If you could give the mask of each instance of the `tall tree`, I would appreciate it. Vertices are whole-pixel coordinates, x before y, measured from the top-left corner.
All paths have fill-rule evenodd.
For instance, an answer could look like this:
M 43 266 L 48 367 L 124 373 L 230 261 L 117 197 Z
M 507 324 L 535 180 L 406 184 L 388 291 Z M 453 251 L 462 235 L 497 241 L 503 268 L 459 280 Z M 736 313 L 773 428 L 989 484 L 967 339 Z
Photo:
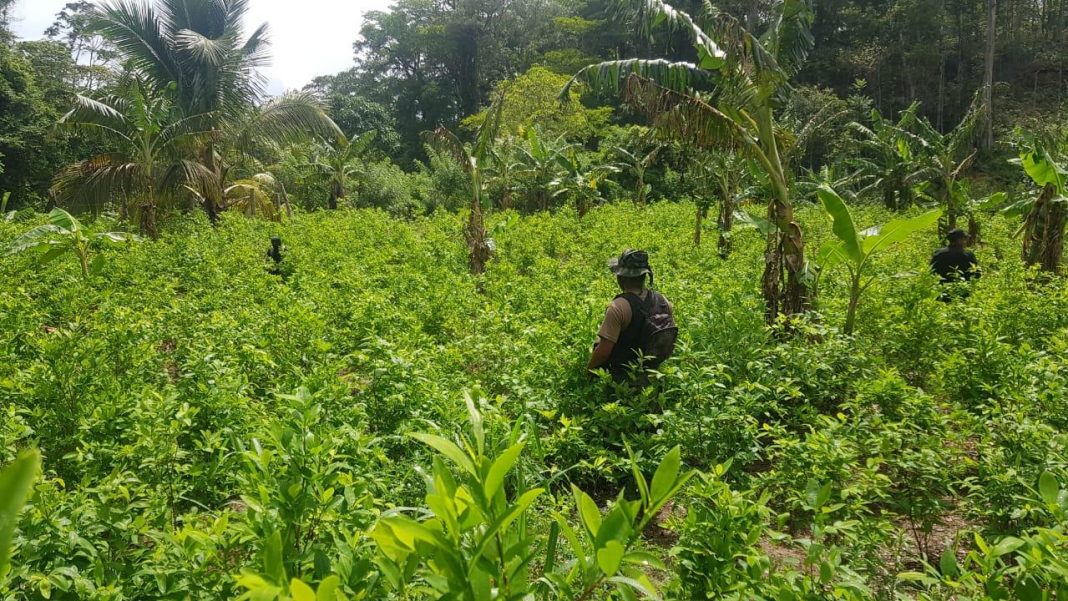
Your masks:
M 174 95 L 176 106 L 184 116 L 207 115 L 209 119 L 209 134 L 199 149 L 199 160 L 214 177 L 199 191 L 209 218 L 215 221 L 221 206 L 228 169 L 220 143 L 229 126 L 248 121 L 247 116 L 263 100 L 265 80 L 259 70 L 270 58 L 266 23 L 245 35 L 244 24 L 251 0 L 157 0 L 152 4 L 126 0 L 113 0 L 95 10 L 94 21 L 99 31 L 114 44 L 129 66 L 149 84 L 150 93 Z M 291 137 L 308 134 L 336 135 L 339 131 L 310 94 L 289 97 L 284 109 L 290 121 L 274 129 L 273 133 Z
M 109 143 L 111 150 L 70 166 L 58 175 L 54 188 L 58 202 L 65 205 L 87 204 L 97 210 L 116 200 L 128 204 L 138 216 L 141 233 L 154 238 L 159 234 L 156 217 L 160 201 L 179 199 L 188 185 L 197 188 L 212 175 L 202 165 L 185 157 L 191 144 L 210 131 L 211 116 L 202 114 L 183 117 L 166 97 L 150 95 L 144 85 L 136 81 L 118 95 L 99 101 L 82 96 L 77 97 L 74 108 L 63 118 L 62 123 L 100 136 Z
M 996 42 L 997 34 L 996 22 L 997 12 L 997 0 L 986 0 L 987 10 L 987 19 L 986 46 L 984 58 L 984 76 L 982 100 L 984 109 L 982 119 L 983 129 L 980 141 L 980 148 L 986 152 L 993 147 L 993 109 L 992 96 Z
M 773 191 L 766 211 L 774 230 L 768 233 L 762 289 L 766 307 L 765 316 L 769 324 L 807 310 L 810 298 L 805 283 L 806 263 L 801 229 L 793 217 L 789 177 L 775 114 L 778 97 L 785 92 L 790 77 L 797 72 L 811 48 L 812 9 L 805 0 L 784 0 L 773 3 L 763 34 L 757 37 L 745 28 L 739 20 L 706 4 L 697 19 L 661 0 L 633 0 L 637 18 L 644 31 L 650 33 L 661 23 L 689 37 L 695 51 L 697 63 L 659 59 L 611 61 L 583 68 L 573 79 L 585 81 L 595 88 L 621 90 L 628 103 L 646 113 L 662 133 L 707 148 L 735 146 L 758 162 L 767 174 Z M 713 75 L 717 78 L 714 91 L 707 85 Z
M 77 0 L 66 4 L 57 15 L 55 21 L 44 33 L 49 39 L 63 43 L 71 55 L 76 66 L 69 84 L 82 93 L 94 91 L 114 79 L 116 67 L 115 62 L 118 56 L 113 45 L 93 29 L 92 17 L 95 4 L 87 0 Z

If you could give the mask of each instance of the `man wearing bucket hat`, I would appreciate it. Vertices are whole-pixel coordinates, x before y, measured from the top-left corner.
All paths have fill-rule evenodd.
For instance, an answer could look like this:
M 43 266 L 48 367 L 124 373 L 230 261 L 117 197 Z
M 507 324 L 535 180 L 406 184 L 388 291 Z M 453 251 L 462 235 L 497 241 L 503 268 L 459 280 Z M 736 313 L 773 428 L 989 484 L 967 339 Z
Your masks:
M 587 366 L 587 370 L 606 369 L 617 383 L 625 381 L 637 362 L 641 369 L 640 382 L 644 383 L 645 369 L 656 368 L 673 353 L 677 332 L 671 303 L 661 294 L 646 287 L 647 276 L 649 286 L 653 285 L 653 272 L 649 264 L 648 254 L 644 251 L 627 249 L 619 257 L 609 261 L 609 269 L 616 276 L 621 292 L 610 304 L 597 334 L 598 339 Z

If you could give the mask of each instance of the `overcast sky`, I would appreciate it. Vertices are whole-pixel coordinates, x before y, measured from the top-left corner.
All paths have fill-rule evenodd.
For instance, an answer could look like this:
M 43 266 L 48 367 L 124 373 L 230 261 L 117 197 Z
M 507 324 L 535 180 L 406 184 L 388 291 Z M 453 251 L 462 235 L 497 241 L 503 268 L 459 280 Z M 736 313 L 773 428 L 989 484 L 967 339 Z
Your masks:
M 275 94 L 288 89 L 299 89 L 319 75 L 332 74 L 349 68 L 353 62 L 352 44 L 356 40 L 363 15 L 367 10 L 384 10 L 391 4 L 391 0 L 251 0 L 250 23 L 245 27 L 248 31 L 266 20 L 270 24 L 273 58 L 272 65 L 264 71 L 271 80 L 270 91 Z M 68 0 L 16 0 L 13 16 L 15 33 L 24 39 L 39 39 Z

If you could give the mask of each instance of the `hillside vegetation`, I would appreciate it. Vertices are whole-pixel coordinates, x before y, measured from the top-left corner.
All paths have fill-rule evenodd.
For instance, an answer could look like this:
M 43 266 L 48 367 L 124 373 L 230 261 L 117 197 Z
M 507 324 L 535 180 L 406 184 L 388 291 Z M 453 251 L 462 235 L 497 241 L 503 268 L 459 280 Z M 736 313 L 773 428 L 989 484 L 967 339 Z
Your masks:
M 677 445 L 685 468 L 698 470 L 633 542 L 651 553 L 640 583 L 670 598 L 885 599 L 899 597 L 1052 599 L 1065 593 L 1065 493 L 1068 483 L 1068 290 L 1060 280 L 1041 285 L 1020 260 L 1012 222 L 990 221 L 978 252 L 985 272 L 967 299 L 943 304 L 925 263 L 936 242 L 931 232 L 913 238 L 874 266 L 879 277 L 860 306 L 855 338 L 840 334 L 847 293 L 844 272 L 824 275 L 817 309 L 784 338 L 765 328 L 759 288 L 763 238 L 753 230 L 737 230 L 730 259 L 693 244 L 692 204 L 599 207 L 580 220 L 571 212 L 493 215 L 487 225 L 499 251 L 483 276 L 468 275 L 461 216 L 441 214 L 404 223 L 371 210 L 309 214 L 278 224 L 227 216 L 218 229 L 194 218 L 175 223 L 160 240 L 101 246 L 99 270 L 85 280 L 71 255 L 38 269 L 28 253 L 0 262 L 0 461 L 7 464 L 22 445 L 40 447 L 46 471 L 19 523 L 14 568 L 0 592 L 4 598 L 159 599 L 293 596 L 335 586 L 349 598 L 492 598 L 449 591 L 433 561 L 395 562 L 379 525 L 399 508 L 423 508 L 434 450 L 408 435 L 471 433 L 468 396 L 489 441 L 527 441 L 501 492 L 511 503 L 521 490 L 544 488 L 519 522 L 532 558 L 524 573 L 536 598 L 569 598 L 549 575 L 566 573 L 577 555 L 551 516 L 577 526 L 591 518 L 573 509 L 571 483 L 606 510 L 618 495 L 637 500 L 636 473 L 648 478 Z M 659 289 L 674 301 L 683 344 L 642 395 L 610 396 L 603 382 L 587 380 L 582 370 L 597 323 L 616 286 L 604 262 L 628 245 L 650 251 Z M 285 277 L 267 273 L 264 257 L 270 235 L 280 235 L 288 248 Z M 830 237 L 829 220 L 807 207 L 800 216 L 813 242 Z M 605 598 L 638 588 L 601 579 L 582 598 Z M 885 210 L 856 207 L 859 227 L 887 221 Z M 32 225 L 0 222 L 0 247 Z M 458 464 L 439 462 L 440 469 L 462 476 Z

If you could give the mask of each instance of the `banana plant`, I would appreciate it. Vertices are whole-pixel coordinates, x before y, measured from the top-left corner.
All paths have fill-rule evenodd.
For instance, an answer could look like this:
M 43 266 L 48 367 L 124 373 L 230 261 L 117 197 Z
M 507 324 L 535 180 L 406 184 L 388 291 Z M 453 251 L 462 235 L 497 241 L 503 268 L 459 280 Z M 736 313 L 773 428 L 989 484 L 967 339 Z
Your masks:
M 491 152 L 500 128 L 503 103 L 503 98 L 498 98 L 488 110 L 486 118 L 477 131 L 474 144 L 464 144 L 455 133 L 444 127 L 440 127 L 427 135 L 428 141 L 453 156 L 460 164 L 469 177 L 469 191 L 471 195 L 470 212 L 464 234 L 469 250 L 469 266 L 471 273 L 476 275 L 484 273 L 493 251 L 493 243 L 488 237 L 484 222 L 483 203 L 485 176 L 491 160 Z
M 337 140 L 329 144 L 323 144 L 323 151 L 313 165 L 323 177 L 329 181 L 330 194 L 328 200 L 328 208 L 335 211 L 338 207 L 338 201 L 347 198 L 350 181 L 361 173 L 360 158 L 370 147 L 377 135 L 375 131 L 369 131 L 350 139 L 345 136 L 338 136 Z
M 87 279 L 91 273 L 99 271 L 102 266 L 100 254 L 91 262 L 92 244 L 97 241 L 110 242 L 130 242 L 139 240 L 139 237 L 123 232 L 108 232 L 92 234 L 87 233 L 83 225 L 67 211 L 56 207 L 48 214 L 48 223 L 37 227 L 16 238 L 8 249 L 8 255 L 40 249 L 47 249 L 37 259 L 37 265 L 42 266 L 68 253 L 72 253 L 77 257 L 83 277 Z
M 561 168 L 560 160 L 565 158 L 577 145 L 565 142 L 563 135 L 552 141 L 543 140 L 537 128 L 529 128 L 525 133 L 525 143 L 517 147 L 518 168 L 515 173 L 520 181 L 520 189 L 525 198 L 527 211 L 543 211 L 549 209 L 549 201 L 552 195 L 550 189 L 552 182 L 560 176 Z
M 10 568 L 11 544 L 17 522 L 17 516 L 29 496 L 31 485 L 40 467 L 40 453 L 36 450 L 22 452 L 15 461 L 0 472 L 0 584 L 2 584 Z
M 866 271 L 874 257 L 916 233 L 937 223 L 942 214 L 941 209 L 936 209 L 912 218 L 894 219 L 884 225 L 858 231 L 845 202 L 830 186 L 823 185 L 817 191 L 822 205 L 832 221 L 834 238 L 828 240 L 818 249 L 815 261 L 817 272 L 815 286 L 818 290 L 819 277 L 840 265 L 846 265 L 850 278 L 849 301 L 844 333 L 850 335 L 854 330 L 857 310 L 862 293 L 877 279 L 873 276 L 868 277 Z
M 563 170 L 560 175 L 550 183 L 550 188 L 554 190 L 552 197 L 569 197 L 574 199 L 576 211 L 580 219 L 584 217 L 596 201 L 602 198 L 601 189 L 608 178 L 610 174 L 618 172 L 618 168 L 613 165 L 586 166 L 572 147 L 567 153 L 557 155 L 557 163 Z
M 613 149 L 620 159 L 617 167 L 629 170 L 636 177 L 635 202 L 640 206 L 645 206 L 648 195 L 652 186 L 646 183 L 646 175 L 655 162 L 661 150 L 659 145 L 644 155 L 633 153 L 622 147 L 618 146 Z
M 1025 214 L 1025 221 L 1020 231 L 1023 235 L 1022 257 L 1028 265 L 1040 264 L 1041 270 L 1058 274 L 1063 253 L 1063 241 L 1065 225 L 1068 220 L 1068 169 L 1055 160 L 1048 149 L 1048 145 L 1031 136 L 1021 135 L 1019 158 L 1010 161 L 1021 167 L 1038 189 L 1037 194 L 1026 198 L 1008 207 L 1007 211 Z
M 919 103 L 914 103 L 901 113 L 896 123 L 887 119 L 877 110 L 872 110 L 870 117 L 871 127 L 855 122 L 848 124 L 849 130 L 857 136 L 858 156 L 846 162 L 856 170 L 856 180 L 862 184 L 861 195 L 873 190 L 880 190 L 885 207 L 893 211 L 907 209 L 915 200 L 915 187 L 934 173 L 922 151 L 923 147 L 915 142 L 910 132 L 918 118 Z
M 799 71 L 813 45 L 811 30 L 814 14 L 810 0 L 775 0 L 767 10 L 762 35 L 755 35 L 737 19 L 704 1 L 696 18 L 662 0 L 631 0 L 626 4 L 634 9 L 641 32 L 649 36 L 665 27 L 688 38 L 696 51 L 697 63 L 655 59 L 634 59 L 607 61 L 585 67 L 576 74 L 560 94 L 565 100 L 572 84 L 583 81 L 595 92 L 620 92 L 628 105 L 647 115 L 661 134 L 703 149 L 735 148 L 761 165 L 771 183 L 767 217 L 777 227 L 767 237 L 762 288 L 765 304 L 765 318 L 769 325 L 805 311 L 809 305 L 809 292 L 805 284 L 806 262 L 801 228 L 794 218 L 785 143 L 774 113 L 783 94 L 788 93 L 789 79 Z

